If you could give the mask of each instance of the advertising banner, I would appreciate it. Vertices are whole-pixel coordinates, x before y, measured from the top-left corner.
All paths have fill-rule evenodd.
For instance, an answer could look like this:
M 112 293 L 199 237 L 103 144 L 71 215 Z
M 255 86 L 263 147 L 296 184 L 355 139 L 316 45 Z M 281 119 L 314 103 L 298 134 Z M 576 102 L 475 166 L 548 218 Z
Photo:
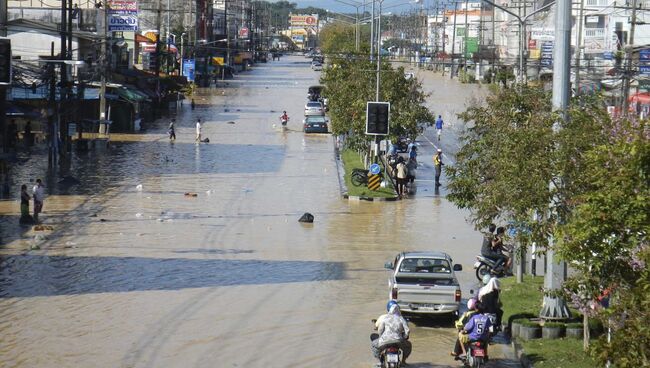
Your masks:
M 138 21 L 137 2 L 133 0 L 113 0 L 108 3 L 108 32 L 119 31 L 138 31 Z
M 188 60 L 183 60 L 183 76 L 185 76 L 186 77 L 188 81 L 192 82 L 194 81 L 195 69 L 195 60 L 193 59 L 186 59 Z
M 318 15 L 291 15 L 290 18 L 290 25 L 293 26 L 313 26 L 313 27 L 317 26 L 318 22 Z

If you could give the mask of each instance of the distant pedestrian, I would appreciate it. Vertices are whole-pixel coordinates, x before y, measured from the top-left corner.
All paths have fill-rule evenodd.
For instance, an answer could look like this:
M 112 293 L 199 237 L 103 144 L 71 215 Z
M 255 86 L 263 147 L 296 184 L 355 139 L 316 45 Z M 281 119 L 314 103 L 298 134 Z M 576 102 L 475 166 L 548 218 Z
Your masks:
M 176 140 L 175 129 L 174 123 L 175 125 L 175 119 L 171 119 L 168 130 L 169 138 L 171 140 Z
M 8 142 L 8 147 L 13 148 L 14 148 L 16 144 L 18 131 L 17 130 L 17 125 L 15 121 L 15 119 L 12 119 L 9 124 L 7 128 L 7 133 L 9 141 Z
M 442 117 L 441 119 L 441 115 L 438 115 L 438 117 L 435 122 L 435 123 L 437 134 L 438 141 L 440 141 L 441 137 L 441 135 L 444 123 Z
M 27 185 L 23 184 L 21 187 L 21 220 L 25 218 L 30 217 L 29 212 L 29 202 L 31 199 L 27 191 Z
M 41 179 L 37 179 L 36 184 L 33 188 L 33 194 L 32 192 L 34 203 L 34 221 L 38 222 L 38 215 L 42 212 L 45 195 L 45 191 Z
M 197 118 L 196 127 L 196 137 L 195 141 L 197 142 L 201 142 L 201 130 L 202 128 L 201 123 L 201 119 L 199 118 Z
M 440 183 L 440 179 L 442 168 L 445 165 L 442 161 L 442 150 L 438 148 L 437 153 L 437 154 L 433 156 L 433 160 L 435 171 L 435 187 L 437 188 L 441 185 Z
M 399 196 L 402 196 L 406 194 L 406 187 L 408 175 L 408 169 L 402 157 L 398 157 L 398 162 L 396 167 L 397 175 L 397 191 Z
M 24 132 L 23 137 L 25 144 L 27 147 L 31 147 L 33 143 L 32 132 L 31 121 L 27 121 L 27 122 L 24 128 Z
M 191 109 L 194 110 L 195 108 L 195 101 L 192 97 L 191 102 Z

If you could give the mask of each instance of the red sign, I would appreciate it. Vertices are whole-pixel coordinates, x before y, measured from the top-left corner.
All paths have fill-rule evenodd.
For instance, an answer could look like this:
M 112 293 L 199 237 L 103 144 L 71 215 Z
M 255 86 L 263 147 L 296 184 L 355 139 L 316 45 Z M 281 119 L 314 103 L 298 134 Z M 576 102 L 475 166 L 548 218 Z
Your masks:
M 528 49 L 536 49 L 537 47 L 537 40 L 533 39 L 530 39 L 528 42 Z
M 239 31 L 239 37 L 242 38 L 248 38 L 249 34 L 249 29 L 245 27 L 242 27 Z

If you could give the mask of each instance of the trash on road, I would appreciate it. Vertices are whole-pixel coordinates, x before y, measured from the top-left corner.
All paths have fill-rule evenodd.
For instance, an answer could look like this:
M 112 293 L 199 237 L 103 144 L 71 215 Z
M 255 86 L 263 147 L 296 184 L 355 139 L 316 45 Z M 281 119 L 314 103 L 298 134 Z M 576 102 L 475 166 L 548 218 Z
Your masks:
M 197 193 L 187 192 L 183 194 L 187 197 L 197 197 L 198 195 Z
M 308 223 L 313 223 L 314 219 L 314 216 L 311 214 L 307 212 L 302 215 L 302 216 L 299 220 L 299 222 Z

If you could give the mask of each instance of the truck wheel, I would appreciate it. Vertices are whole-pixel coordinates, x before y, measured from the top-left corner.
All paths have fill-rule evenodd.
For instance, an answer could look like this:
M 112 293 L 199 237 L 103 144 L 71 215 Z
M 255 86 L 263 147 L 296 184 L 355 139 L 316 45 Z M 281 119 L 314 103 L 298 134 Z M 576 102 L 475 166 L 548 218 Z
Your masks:
M 486 264 L 482 263 L 481 264 L 477 269 L 476 272 L 476 276 L 479 281 L 482 281 L 484 275 L 489 274 L 490 274 L 490 269 Z

